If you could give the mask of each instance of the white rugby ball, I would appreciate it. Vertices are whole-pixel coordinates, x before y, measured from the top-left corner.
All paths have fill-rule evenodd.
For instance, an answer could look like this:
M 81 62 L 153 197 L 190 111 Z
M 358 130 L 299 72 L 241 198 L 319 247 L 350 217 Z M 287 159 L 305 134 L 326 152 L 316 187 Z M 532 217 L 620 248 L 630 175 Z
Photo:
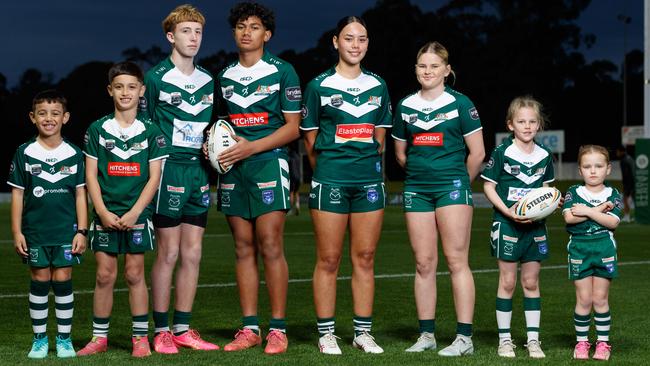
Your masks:
M 214 169 L 220 174 L 226 174 L 233 166 L 228 166 L 226 167 L 219 163 L 218 158 L 223 151 L 233 146 L 238 142 L 232 137 L 236 134 L 229 123 L 223 120 L 217 120 L 210 129 L 210 134 L 207 145 L 209 160 Z
M 560 203 L 561 193 L 557 188 L 551 187 L 541 187 L 533 189 L 529 192 L 520 200 L 515 212 L 517 215 L 525 217 L 533 221 L 544 219 L 555 211 Z

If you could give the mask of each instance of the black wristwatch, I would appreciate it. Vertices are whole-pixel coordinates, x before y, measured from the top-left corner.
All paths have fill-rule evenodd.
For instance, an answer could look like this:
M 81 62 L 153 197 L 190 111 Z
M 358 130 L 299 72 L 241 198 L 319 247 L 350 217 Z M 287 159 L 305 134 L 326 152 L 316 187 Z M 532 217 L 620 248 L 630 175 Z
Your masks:
M 75 232 L 77 233 L 87 237 L 88 235 L 88 229 L 79 229 Z

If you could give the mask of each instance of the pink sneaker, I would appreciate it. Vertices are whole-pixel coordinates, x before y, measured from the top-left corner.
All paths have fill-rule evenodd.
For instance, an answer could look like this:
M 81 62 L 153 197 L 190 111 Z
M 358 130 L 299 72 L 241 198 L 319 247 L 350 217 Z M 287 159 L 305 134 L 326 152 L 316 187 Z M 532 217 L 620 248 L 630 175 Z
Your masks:
M 218 350 L 220 347 L 217 345 L 206 341 L 201 338 L 199 333 L 195 330 L 191 329 L 179 336 L 172 335 L 173 342 L 178 346 L 186 347 L 191 348 L 195 350 L 202 350 L 207 351 Z
M 573 357 L 574 359 L 587 360 L 589 359 L 589 351 L 591 344 L 587 341 L 579 341 L 576 345 L 574 351 Z
M 107 351 L 107 337 L 99 337 L 93 336 L 90 342 L 83 348 L 76 352 L 77 356 L 86 356 Z
M 228 344 L 224 346 L 224 351 L 240 351 L 246 349 L 251 348 L 258 345 L 261 345 L 262 341 L 261 336 L 256 334 L 252 330 L 248 328 L 244 328 L 236 333 L 234 340 Z
M 132 356 L 140 358 L 141 357 L 146 357 L 151 356 L 150 343 L 149 345 L 148 337 L 144 336 L 133 336 L 132 339 L 133 348 L 132 352 Z
M 172 333 L 169 331 L 163 331 L 154 337 L 154 349 L 157 353 L 166 354 L 176 354 L 179 352 L 172 338 Z
M 272 330 L 266 338 L 267 342 L 264 352 L 267 354 L 275 354 L 286 353 L 288 345 L 288 340 L 285 333 L 278 330 Z
M 592 359 L 597 360 L 605 360 L 605 361 L 609 359 L 611 352 L 611 346 L 605 341 L 599 341 L 596 343 L 595 352 Z

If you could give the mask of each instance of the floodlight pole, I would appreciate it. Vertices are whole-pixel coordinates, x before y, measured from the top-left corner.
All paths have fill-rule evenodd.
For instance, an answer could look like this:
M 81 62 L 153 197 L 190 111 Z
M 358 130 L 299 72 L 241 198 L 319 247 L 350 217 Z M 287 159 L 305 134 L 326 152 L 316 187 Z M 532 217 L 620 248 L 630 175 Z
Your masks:
M 617 19 L 623 23 L 623 62 L 622 66 L 623 76 L 622 74 L 623 80 L 623 126 L 627 126 L 627 28 L 631 21 L 631 17 L 623 14 L 619 14 Z
M 650 138 L 650 28 L 650 0 L 644 0 L 644 138 Z

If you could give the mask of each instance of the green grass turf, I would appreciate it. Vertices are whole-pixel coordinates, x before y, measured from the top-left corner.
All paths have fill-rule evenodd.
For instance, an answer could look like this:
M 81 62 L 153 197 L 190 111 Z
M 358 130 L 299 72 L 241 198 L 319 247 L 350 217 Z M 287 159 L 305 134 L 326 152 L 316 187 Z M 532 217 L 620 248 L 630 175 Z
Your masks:
M 494 305 L 498 277 L 495 260 L 490 257 L 488 240 L 491 218 L 491 209 L 475 210 L 470 259 L 476 285 L 476 305 L 474 325 L 475 355 L 459 359 L 440 358 L 435 352 L 412 354 L 402 352 L 417 339 L 417 320 L 413 295 L 413 261 L 400 207 L 388 207 L 376 259 L 376 289 L 373 334 L 386 352 L 381 355 L 366 355 L 352 348 L 352 311 L 350 281 L 342 278 L 338 283 L 337 312 L 337 333 L 344 354 L 340 357 L 319 355 L 316 345 L 317 339 L 310 281 L 314 262 L 314 242 L 307 210 L 299 216 L 289 217 L 286 225 L 285 244 L 292 282 L 289 287 L 287 319 L 290 347 L 287 354 L 271 357 L 264 355 L 261 348 L 238 353 L 183 351 L 178 355 L 166 356 L 155 354 L 146 360 L 133 360 L 130 356 L 130 336 L 131 324 L 126 291 L 116 292 L 109 338 L 109 352 L 81 359 L 58 361 L 52 346 L 47 364 L 110 364 L 128 362 L 139 364 L 287 364 L 298 365 L 363 364 L 382 365 L 434 363 L 440 365 L 479 365 L 503 363 L 570 364 L 575 337 L 572 318 L 575 298 L 573 285 L 566 277 L 566 235 L 560 215 L 556 214 L 548 222 L 551 256 L 541 273 L 542 311 L 541 338 L 547 358 L 541 361 L 528 360 L 523 344 L 526 339 L 521 288 L 515 293 L 512 331 L 517 347 L 517 360 L 502 360 L 496 354 L 497 334 Z M 646 308 L 650 293 L 647 277 L 648 268 L 650 227 L 633 224 L 622 224 L 615 234 L 619 244 L 620 277 L 613 282 L 610 298 L 613 323 L 611 333 L 613 348 L 612 360 L 617 364 L 645 364 L 648 342 Z M 212 209 L 204 244 L 200 283 L 194 307 L 192 324 L 207 339 L 223 345 L 231 338 L 241 321 L 235 280 L 233 242 L 222 215 Z M 28 269 L 14 253 L 9 229 L 0 233 L 0 252 L 3 278 L 0 284 L 0 323 L 6 334 L 0 340 L 0 364 L 36 363 L 25 358 L 31 343 L 31 329 L 26 298 L 29 282 Z M 92 290 L 94 286 L 94 258 L 88 251 L 82 265 L 74 268 L 75 306 L 73 333 L 75 347 L 79 350 L 91 336 L 92 312 Z M 445 346 L 454 338 L 455 320 L 448 274 L 440 273 L 438 279 L 437 338 L 440 346 Z M 269 319 L 268 296 L 262 284 L 259 311 L 262 328 L 266 331 Z M 56 333 L 53 298 L 50 297 L 50 318 L 48 329 L 51 346 Z M 9 205 L 1 205 L 0 210 L 0 226 L 9 228 Z M 340 276 L 349 276 L 352 271 L 347 254 L 341 265 Z M 445 261 L 441 258 L 438 272 L 447 272 Z M 124 281 L 120 276 L 116 288 L 125 289 Z M 153 253 L 147 257 L 147 272 L 154 257 Z

